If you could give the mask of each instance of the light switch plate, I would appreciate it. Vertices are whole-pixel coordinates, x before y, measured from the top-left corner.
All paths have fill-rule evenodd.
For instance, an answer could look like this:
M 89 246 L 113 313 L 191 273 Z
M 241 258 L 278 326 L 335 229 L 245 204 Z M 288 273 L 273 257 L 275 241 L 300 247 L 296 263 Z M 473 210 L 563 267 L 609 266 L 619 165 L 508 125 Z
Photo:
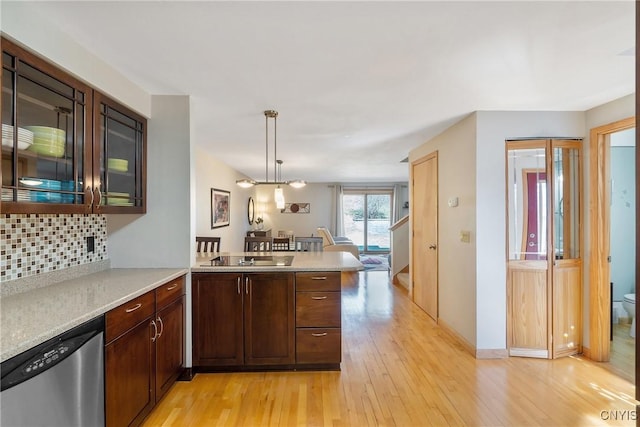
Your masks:
M 470 243 L 470 231 L 462 230 L 464 231 L 460 231 L 460 241 L 464 243 Z

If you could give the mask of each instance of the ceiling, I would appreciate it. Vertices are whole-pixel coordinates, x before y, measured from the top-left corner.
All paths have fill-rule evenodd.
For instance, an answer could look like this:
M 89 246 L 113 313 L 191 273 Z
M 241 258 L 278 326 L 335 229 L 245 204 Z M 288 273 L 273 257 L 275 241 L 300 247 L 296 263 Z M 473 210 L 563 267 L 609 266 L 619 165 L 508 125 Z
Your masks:
M 48 1 L 31 5 L 79 42 L 150 94 L 184 94 L 192 96 L 192 140 L 232 167 L 258 180 L 265 179 L 265 109 L 278 110 L 278 158 L 283 159 L 282 178 L 320 182 L 407 181 L 408 165 L 401 162 L 411 150 L 476 110 L 585 110 L 634 92 L 635 73 L 635 2 L 520 2 L 324 2 L 246 2 L 182 1 L 66 2 Z

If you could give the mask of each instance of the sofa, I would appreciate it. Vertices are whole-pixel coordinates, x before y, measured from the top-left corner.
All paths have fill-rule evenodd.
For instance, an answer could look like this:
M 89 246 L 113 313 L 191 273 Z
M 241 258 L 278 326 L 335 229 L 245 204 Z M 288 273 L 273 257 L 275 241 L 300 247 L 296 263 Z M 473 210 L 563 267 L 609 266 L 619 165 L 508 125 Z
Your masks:
M 345 237 L 336 237 L 332 236 L 331 232 L 325 227 L 317 227 L 317 235 L 323 238 L 323 251 L 335 251 L 348 252 L 352 254 L 355 258 L 359 260 L 359 251 L 358 246 L 354 244 L 351 240 Z

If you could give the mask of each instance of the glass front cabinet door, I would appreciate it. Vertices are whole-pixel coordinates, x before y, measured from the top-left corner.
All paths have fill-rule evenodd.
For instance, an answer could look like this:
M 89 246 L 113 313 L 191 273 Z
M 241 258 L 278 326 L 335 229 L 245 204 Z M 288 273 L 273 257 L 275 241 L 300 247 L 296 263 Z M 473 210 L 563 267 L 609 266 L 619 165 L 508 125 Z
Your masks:
M 2 37 L 2 153 L 1 164 L 2 184 L 0 213 L 145 213 L 146 171 L 146 119 L 131 111 L 38 56 Z
M 109 98 L 96 91 L 94 95 L 94 140 L 97 149 L 94 155 L 94 178 L 95 192 L 100 199 L 95 211 L 113 213 L 123 212 L 130 213 L 146 213 L 145 193 L 146 189 L 145 179 L 146 175 L 145 149 L 146 145 L 146 119 Z
M 2 183 L 1 202 L 2 213 L 43 213 L 48 212 L 71 213 L 91 213 L 91 156 L 91 121 L 92 89 L 32 54 L 2 38 Z

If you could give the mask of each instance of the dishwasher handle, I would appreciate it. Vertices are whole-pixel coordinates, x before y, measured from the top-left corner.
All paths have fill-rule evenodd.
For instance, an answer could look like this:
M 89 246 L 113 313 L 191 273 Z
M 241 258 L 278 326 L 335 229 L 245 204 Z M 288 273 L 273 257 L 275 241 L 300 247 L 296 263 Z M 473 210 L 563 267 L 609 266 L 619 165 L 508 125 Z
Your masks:
M 62 362 L 95 336 L 104 333 L 104 316 L 100 316 L 74 328 L 37 346 L 7 360 L 0 365 L 1 378 L 0 383 L 0 392 L 9 389 L 40 374 Z

